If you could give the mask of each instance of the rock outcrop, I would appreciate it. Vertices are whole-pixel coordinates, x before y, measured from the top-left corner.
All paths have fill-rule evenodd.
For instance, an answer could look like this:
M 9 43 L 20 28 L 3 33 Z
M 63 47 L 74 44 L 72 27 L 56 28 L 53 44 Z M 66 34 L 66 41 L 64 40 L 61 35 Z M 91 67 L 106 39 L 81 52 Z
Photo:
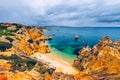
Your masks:
M 8 56 L 0 55 L 0 80 L 41 80 L 39 79 L 46 80 L 52 80 L 52 77 L 50 76 L 54 70 L 50 68 L 45 64 L 39 62 L 39 63 L 34 60 L 26 58 L 27 57 L 21 57 L 14 54 L 15 55 Z
M 23 53 L 25 53 L 29 55 L 31 55 L 35 52 L 44 53 L 50 53 L 50 49 L 46 43 L 47 38 L 46 37 L 44 34 L 43 30 L 42 28 L 30 27 L 24 25 L 18 24 L 17 24 L 3 23 L 5 24 L 1 23 L 0 26 L 1 24 L 0 28 L 1 26 L 1 31 L 5 32 L 0 38 L 0 42 L 7 42 L 12 44 L 14 46 L 10 49 L 9 50 L 14 53 L 20 53 L 18 54 Z M 10 42 L 9 40 L 6 39 L 7 36 L 8 38 L 8 32 L 11 32 L 9 33 L 13 35 L 9 36 L 10 41 L 11 39 L 12 39 L 14 40 Z
M 73 75 L 70 75 L 58 72 L 54 72 L 55 70 L 55 68 L 52 68 L 47 64 L 43 61 L 37 58 L 33 57 L 34 53 L 38 53 L 43 54 L 50 53 L 50 49 L 48 45 L 46 43 L 47 38 L 46 37 L 44 34 L 43 29 L 45 28 L 39 28 L 28 26 L 30 27 L 21 24 L 1 23 L 0 24 L 0 80 L 76 80 Z M 4 51 L 3 49 L 4 47 Z
M 101 39 L 99 43 L 97 44 L 92 48 L 91 48 L 88 46 L 84 47 L 79 53 L 78 59 L 74 60 L 73 66 L 80 72 L 78 74 L 72 75 L 65 74 L 61 72 L 54 72 L 55 69 L 51 68 L 48 64 L 42 63 L 42 60 L 37 61 L 39 60 L 37 58 L 30 56 L 36 52 L 43 54 L 48 53 L 50 53 L 50 49 L 46 42 L 47 39 L 45 35 L 44 36 L 43 28 L 39 28 L 28 26 L 30 27 L 20 24 L 0 23 L 0 80 L 119 80 L 120 78 L 120 40 L 118 40 L 114 42 L 107 36 Z
M 97 44 L 92 48 L 91 48 L 88 46 L 84 47 L 79 53 L 79 56 L 78 57 L 74 62 L 73 66 L 77 68 L 79 70 L 81 71 L 79 72 L 84 72 L 84 76 L 88 76 L 92 78 L 90 79 L 97 80 L 119 80 L 120 78 L 120 41 L 118 40 L 114 42 L 112 42 L 112 40 L 107 36 L 103 38 L 102 38 L 98 44 Z

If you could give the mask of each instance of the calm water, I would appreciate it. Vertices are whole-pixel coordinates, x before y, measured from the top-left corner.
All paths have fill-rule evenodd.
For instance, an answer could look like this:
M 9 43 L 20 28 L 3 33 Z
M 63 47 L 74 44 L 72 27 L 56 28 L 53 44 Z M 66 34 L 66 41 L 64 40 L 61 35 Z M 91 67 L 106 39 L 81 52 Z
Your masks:
M 75 28 L 71 27 L 73 28 L 69 27 L 50 27 L 51 30 L 44 31 L 46 32 L 44 33 L 48 36 L 49 35 L 53 35 L 53 40 L 49 41 L 48 42 L 49 46 L 50 45 L 52 52 L 52 53 L 57 55 L 63 59 L 69 62 L 72 62 L 77 56 L 79 50 L 85 46 L 88 45 L 91 47 L 94 47 L 92 46 L 99 42 L 100 39 L 105 36 L 110 36 L 112 39 L 114 41 L 118 39 L 120 39 L 120 28 L 116 27 L 108 27 L 110 28 L 106 27 L 102 28 L 98 27 L 94 28 L 96 27 L 90 27 L 92 28 L 86 27 L 79 28 L 77 27 Z M 79 35 L 79 39 L 77 40 L 74 39 L 75 34 L 78 34 Z

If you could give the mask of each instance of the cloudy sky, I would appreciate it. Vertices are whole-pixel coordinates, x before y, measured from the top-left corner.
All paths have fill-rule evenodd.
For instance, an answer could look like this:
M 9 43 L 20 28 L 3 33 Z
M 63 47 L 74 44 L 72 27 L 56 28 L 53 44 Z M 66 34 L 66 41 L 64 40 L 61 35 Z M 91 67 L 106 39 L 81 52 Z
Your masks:
M 9 22 L 20 23 L 30 25 L 53 25 L 70 26 L 87 26 L 91 25 L 98 26 L 102 26 L 109 25 L 111 26 L 118 25 L 119 27 L 120 23 L 120 0 L 0 0 L 0 22 Z

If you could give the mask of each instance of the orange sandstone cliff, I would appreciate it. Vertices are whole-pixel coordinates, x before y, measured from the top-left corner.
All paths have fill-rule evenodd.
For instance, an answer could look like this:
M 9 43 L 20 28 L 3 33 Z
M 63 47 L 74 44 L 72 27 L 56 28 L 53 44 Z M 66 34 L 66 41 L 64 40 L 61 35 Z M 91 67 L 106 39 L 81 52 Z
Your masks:
M 42 60 L 38 60 L 38 59 L 31 56 L 33 54 L 36 52 L 40 53 L 41 54 L 50 53 L 50 49 L 48 45 L 47 46 L 46 41 L 47 39 L 45 35 L 44 36 L 43 28 L 39 28 L 28 26 L 30 27 L 21 24 L 17 24 L 13 23 L 14 24 L 8 23 L 0 23 L 0 80 L 75 80 L 75 77 L 72 75 L 65 74 L 61 72 L 61 73 L 58 72 L 56 73 L 54 68 L 49 67 L 48 64 L 44 63 Z
M 80 50 L 78 58 L 75 60 L 74 61 L 73 65 L 79 72 L 79 74 L 74 75 L 70 75 L 58 72 L 54 72 L 55 69 L 50 68 L 48 65 L 37 59 L 30 56 L 36 52 L 38 52 L 41 54 L 50 53 L 50 49 L 48 45 L 46 43 L 47 38 L 45 36 L 42 28 L 38 28 L 29 26 L 30 27 L 20 24 L 15 24 L 5 23 L 1 23 L 0 26 L 0 80 L 120 80 L 120 41 L 118 40 L 114 42 L 107 36 L 101 39 L 99 43 L 97 44 L 92 48 L 91 48 L 88 46 L 85 47 L 81 50 Z
M 4 29 L 1 29 L 1 33 L 3 31 L 5 34 L 1 35 L 0 40 L 0 42 L 5 42 L 10 43 L 14 46 L 10 49 L 8 50 L 11 51 L 14 53 L 20 53 L 18 54 L 23 53 L 25 53 L 29 55 L 33 54 L 34 52 L 45 53 L 50 53 L 50 49 L 46 43 L 47 38 L 46 37 L 44 34 L 43 30 L 42 28 L 30 27 L 24 25 L 18 24 L 11 24 L 5 23 L 7 24 L 1 24 L 1 26 L 0 27 Z M 8 37 L 13 39 L 13 41 L 8 41 L 10 40 L 6 38 Z M 7 34 L 6 36 L 6 33 L 7 33 L 10 32 L 8 33 L 13 35 L 9 35 Z
M 110 38 L 108 36 L 104 37 L 104 38 L 100 40 L 101 41 L 92 48 L 91 48 L 88 46 L 84 47 L 79 53 L 79 55 L 77 59 L 75 60 L 73 65 L 81 72 L 83 72 L 83 76 L 89 77 L 90 80 L 119 80 L 120 78 L 120 42 L 119 40 L 114 42 L 112 42 Z M 80 80 L 82 80 L 81 78 Z M 78 75 L 77 76 L 78 78 Z

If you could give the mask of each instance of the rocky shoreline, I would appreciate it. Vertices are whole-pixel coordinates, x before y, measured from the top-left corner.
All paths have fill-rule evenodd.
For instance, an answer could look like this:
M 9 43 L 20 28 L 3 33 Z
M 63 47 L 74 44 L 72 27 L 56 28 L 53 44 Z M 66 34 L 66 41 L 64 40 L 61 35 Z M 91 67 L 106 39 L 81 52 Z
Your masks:
M 21 24 L 5 23 L 0 23 L 0 34 L 1 32 L 0 41 L 0 61 L 0 80 L 29 80 L 40 80 L 38 79 L 45 80 L 53 80 L 64 79 L 66 77 L 67 80 L 74 80 L 74 76 L 72 75 L 65 74 L 61 72 L 55 72 L 55 68 L 51 68 L 45 61 L 41 60 L 34 56 L 32 56 L 36 53 L 40 54 L 46 54 L 50 53 L 50 49 L 46 42 L 47 41 L 47 37 L 44 34 L 43 30 L 47 28 L 39 28 L 32 26 L 26 26 Z M 58 59 L 58 64 L 63 65 L 60 61 L 60 64 Z M 28 64 L 27 60 L 30 60 L 30 63 Z M 19 77 L 22 76 L 25 75 L 27 75 L 23 77 Z M 51 62 L 55 62 L 57 61 L 53 61 Z M 47 61 L 50 60 L 49 58 Z M 62 77 L 60 76 L 64 76 L 64 77 Z M 24 55 L 26 56 L 21 56 Z M 46 59 L 48 58 L 43 58 Z M 34 76 L 37 75 L 39 76 Z M 43 56 L 45 55 L 41 55 Z M 34 61 L 34 65 L 33 63 Z M 11 70 L 12 68 L 12 72 Z M 52 76 L 53 75 L 55 76 Z
M 48 28 L 43 27 L 39 28 L 38 28 L 34 26 L 26 26 L 21 24 L 11 23 L 0 23 L 0 80 L 119 80 L 120 78 L 120 40 L 118 40 L 114 42 L 107 36 L 101 39 L 99 43 L 97 44 L 92 48 L 88 46 L 84 47 L 83 49 L 79 51 L 79 55 L 77 59 L 75 60 L 74 61 L 73 66 L 66 63 L 60 59 L 56 56 L 52 55 L 49 46 L 46 42 L 47 38 L 44 34 L 43 30 Z M 71 72 L 77 69 L 77 73 L 75 72 Z M 51 65 L 55 67 L 53 67 L 49 66 Z M 70 74 L 73 73 L 75 74 Z
M 107 36 L 103 38 L 102 38 L 98 44 L 97 44 L 92 48 L 91 48 L 88 46 L 84 47 L 79 53 L 79 56 L 78 57 L 74 62 L 73 66 L 75 67 L 82 72 L 84 72 L 84 74 L 85 76 L 90 78 L 94 80 L 119 80 L 120 78 L 120 63 L 119 65 L 120 61 L 120 40 L 118 40 L 114 42 L 112 42 L 112 40 Z

